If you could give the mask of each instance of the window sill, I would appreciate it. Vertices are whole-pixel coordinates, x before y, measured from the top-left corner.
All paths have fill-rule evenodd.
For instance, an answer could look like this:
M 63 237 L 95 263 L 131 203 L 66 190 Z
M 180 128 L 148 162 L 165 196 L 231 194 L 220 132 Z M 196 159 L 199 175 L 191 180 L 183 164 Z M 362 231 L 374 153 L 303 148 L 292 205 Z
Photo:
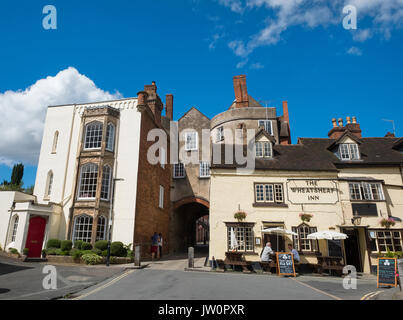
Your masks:
M 254 207 L 279 207 L 288 208 L 288 205 L 284 203 L 262 203 L 256 202 L 251 205 Z
M 306 256 L 316 256 L 314 257 L 318 256 L 318 253 L 320 252 L 312 251 L 298 251 L 299 255 Z
M 386 200 L 356 200 L 350 199 L 350 202 L 353 203 L 371 203 L 382 202 L 386 202 Z
M 50 197 L 45 197 L 44 196 L 43 201 L 50 201 Z

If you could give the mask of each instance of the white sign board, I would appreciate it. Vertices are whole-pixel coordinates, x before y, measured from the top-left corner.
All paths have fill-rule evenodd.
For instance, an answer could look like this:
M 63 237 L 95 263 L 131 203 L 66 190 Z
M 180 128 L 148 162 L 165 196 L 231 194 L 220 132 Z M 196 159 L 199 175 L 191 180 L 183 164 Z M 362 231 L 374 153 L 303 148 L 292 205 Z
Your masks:
M 306 180 L 298 179 L 289 179 L 287 182 L 287 187 L 288 199 L 291 203 L 296 204 L 333 204 L 338 202 L 338 191 L 337 186 L 335 182 L 331 180 L 307 179 Z

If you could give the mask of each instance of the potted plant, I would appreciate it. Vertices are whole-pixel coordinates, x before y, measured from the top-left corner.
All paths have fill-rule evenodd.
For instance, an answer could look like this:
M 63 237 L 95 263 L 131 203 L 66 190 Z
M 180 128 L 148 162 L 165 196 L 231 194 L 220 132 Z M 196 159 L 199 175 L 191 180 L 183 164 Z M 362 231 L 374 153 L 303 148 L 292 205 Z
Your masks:
M 380 220 L 380 222 L 381 226 L 388 228 L 395 225 L 395 220 L 392 218 L 384 218 Z
M 234 215 L 234 217 L 237 221 L 238 219 L 238 222 L 242 221 L 246 219 L 246 213 L 243 211 L 237 211 Z
M 29 248 L 24 248 L 23 251 L 23 253 L 21 257 L 22 261 L 25 261 L 28 256 L 29 252 Z
M 300 213 L 299 215 L 302 221 L 306 222 L 310 222 L 310 221 L 313 216 L 312 214 L 304 213 Z

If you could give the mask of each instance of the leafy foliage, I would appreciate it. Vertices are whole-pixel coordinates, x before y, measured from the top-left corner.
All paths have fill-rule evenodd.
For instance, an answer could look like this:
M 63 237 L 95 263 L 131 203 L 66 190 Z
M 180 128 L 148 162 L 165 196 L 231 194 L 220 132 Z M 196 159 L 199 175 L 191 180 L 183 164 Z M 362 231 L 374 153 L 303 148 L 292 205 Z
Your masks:
M 57 239 L 49 239 L 47 243 L 47 248 L 60 248 L 61 246 L 61 240 Z
M 80 258 L 88 265 L 95 265 L 101 263 L 103 259 L 99 256 L 93 253 L 91 254 L 85 254 Z

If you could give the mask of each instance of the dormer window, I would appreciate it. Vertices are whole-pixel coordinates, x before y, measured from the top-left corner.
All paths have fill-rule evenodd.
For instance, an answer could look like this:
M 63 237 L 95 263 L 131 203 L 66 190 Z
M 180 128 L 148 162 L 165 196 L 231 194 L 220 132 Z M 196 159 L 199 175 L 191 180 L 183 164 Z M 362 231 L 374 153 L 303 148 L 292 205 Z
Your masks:
M 270 120 L 259 120 L 258 123 L 258 127 L 264 127 L 265 131 L 271 135 L 273 135 L 272 121 Z
M 271 158 L 273 157 L 272 144 L 269 142 L 256 142 L 255 147 L 255 154 L 257 158 Z
M 359 149 L 357 144 L 353 143 L 344 143 L 339 145 L 339 156 L 341 160 L 359 160 L 360 158 Z

